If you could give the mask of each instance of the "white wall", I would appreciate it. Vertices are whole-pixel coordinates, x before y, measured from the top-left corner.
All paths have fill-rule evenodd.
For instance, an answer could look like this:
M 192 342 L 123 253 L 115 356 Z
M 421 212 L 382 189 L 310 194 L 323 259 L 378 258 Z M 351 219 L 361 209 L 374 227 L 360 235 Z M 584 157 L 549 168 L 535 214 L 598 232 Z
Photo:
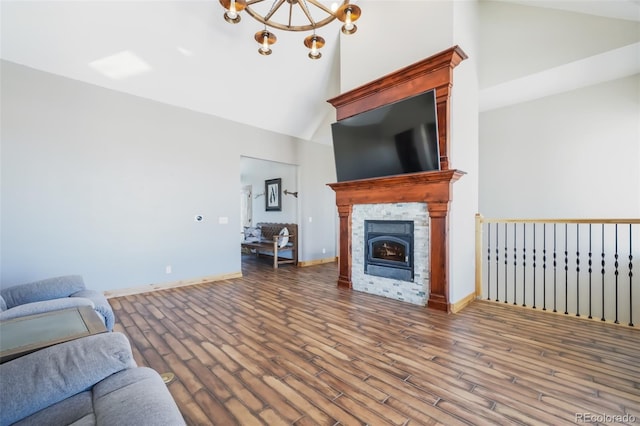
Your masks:
M 246 157 L 242 157 L 241 162 L 241 186 L 250 185 L 252 188 L 253 199 L 252 206 L 252 217 L 254 226 L 261 222 L 286 223 L 298 223 L 298 199 L 291 195 L 284 194 L 285 189 L 291 192 L 297 192 L 297 166 L 295 165 Z M 277 178 L 281 178 L 281 211 L 266 211 L 265 181 Z
M 621 79 L 508 107 L 482 113 L 480 131 L 481 146 L 480 210 L 485 217 L 545 218 L 607 218 L 640 217 L 640 75 Z
M 305 167 L 300 167 L 299 180 L 301 190 L 299 196 L 300 200 L 305 200 L 300 205 L 300 225 L 299 230 L 301 234 L 300 247 L 302 256 L 299 260 L 307 261 L 317 259 L 329 259 L 337 256 L 337 230 L 338 222 L 335 192 L 325 184 L 336 182 L 336 176 L 335 165 L 332 147 L 310 142 L 298 145 L 298 158 Z
M 358 29 L 356 35 L 340 36 L 341 68 L 340 79 L 341 92 L 350 90 L 435 54 L 452 46 L 453 2 L 439 0 L 423 2 L 394 0 L 393 2 L 368 2 L 362 6 L 363 12 L 357 23 Z
M 454 303 L 474 293 L 475 270 L 474 255 L 475 215 L 478 211 L 479 166 L 478 81 L 478 3 L 473 1 L 454 2 L 453 13 L 453 30 L 454 44 L 460 45 L 468 56 L 454 71 L 453 85 L 451 99 L 450 163 L 452 168 L 459 169 L 467 173 L 459 181 L 453 184 L 453 199 L 450 212 L 450 285 L 449 296 L 450 302 Z
M 298 159 L 299 146 L 309 143 L 225 120 L 100 88 L 3 61 L 1 65 L 2 114 L 1 121 L 1 260 L 2 287 L 37 279 L 71 273 L 82 274 L 90 289 L 109 290 L 240 272 L 239 228 L 240 159 L 242 155 L 300 165 L 301 170 L 307 167 L 308 155 Z M 299 189 L 310 200 L 325 196 L 323 184 L 335 180 L 306 176 Z M 331 167 L 329 146 L 319 145 L 313 149 L 324 153 L 313 158 L 313 167 Z M 317 217 L 316 225 L 332 231 L 335 227 L 335 217 Z M 228 217 L 228 225 L 218 224 L 219 217 Z M 204 222 L 194 222 L 194 215 L 204 215 Z M 313 239 L 305 250 L 315 252 Z M 172 275 L 165 274 L 166 265 L 172 265 Z M 335 255 L 335 245 L 327 247 L 331 255 Z

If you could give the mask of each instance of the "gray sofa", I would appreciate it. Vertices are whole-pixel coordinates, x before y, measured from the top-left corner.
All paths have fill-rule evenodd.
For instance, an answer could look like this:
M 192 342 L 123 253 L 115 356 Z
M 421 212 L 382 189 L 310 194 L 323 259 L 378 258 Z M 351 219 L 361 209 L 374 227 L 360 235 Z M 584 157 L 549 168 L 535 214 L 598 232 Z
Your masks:
M 97 291 L 87 289 L 81 276 L 77 275 L 68 275 L 41 280 L 6 288 L 0 290 L 0 321 L 35 314 L 79 306 L 91 306 L 97 312 L 109 331 L 113 330 L 115 320 L 113 311 L 104 295 Z
M 150 368 L 136 366 L 128 340 L 122 333 L 114 332 L 90 336 L 46 348 L 0 365 L 0 426 L 13 425 L 135 425 L 139 426 L 184 425 L 184 420 L 176 404 L 159 374 Z

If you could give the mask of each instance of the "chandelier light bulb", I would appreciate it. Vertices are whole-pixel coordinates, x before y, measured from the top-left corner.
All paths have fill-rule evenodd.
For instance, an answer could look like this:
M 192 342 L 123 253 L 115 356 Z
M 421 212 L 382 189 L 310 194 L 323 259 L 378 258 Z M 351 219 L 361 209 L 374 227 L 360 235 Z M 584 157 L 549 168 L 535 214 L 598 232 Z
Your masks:
M 311 50 L 309 54 L 309 57 L 312 59 L 318 59 L 321 57 L 321 53 L 318 50 L 317 43 L 317 39 L 314 37 L 312 44 Z
M 260 47 L 259 46 L 258 52 L 262 55 L 270 55 L 272 52 L 270 46 L 276 42 L 277 40 L 276 36 L 272 33 L 266 30 L 266 27 L 265 29 L 256 33 L 254 37 L 255 41 L 259 43 Z
M 319 59 L 322 55 L 319 49 L 320 49 L 324 46 L 325 42 L 324 38 L 315 34 L 309 36 L 304 39 L 304 45 L 310 49 L 308 56 L 311 59 Z
M 241 21 L 240 12 L 246 8 L 246 0 L 220 0 L 221 5 L 223 6 L 225 10 L 224 17 L 225 21 L 234 24 L 236 24 Z
M 340 8 L 337 13 L 337 18 L 344 23 L 341 30 L 343 33 L 347 35 L 355 33 L 357 30 L 357 26 L 353 23 L 360 18 L 361 10 L 358 6 L 351 4 L 347 3 Z

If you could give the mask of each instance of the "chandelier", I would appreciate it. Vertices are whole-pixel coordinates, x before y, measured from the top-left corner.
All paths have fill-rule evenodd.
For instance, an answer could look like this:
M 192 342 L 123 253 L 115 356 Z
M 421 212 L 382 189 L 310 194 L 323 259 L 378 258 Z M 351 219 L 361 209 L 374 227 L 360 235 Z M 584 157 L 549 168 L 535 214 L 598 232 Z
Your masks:
M 337 19 L 343 23 L 342 32 L 347 35 L 355 33 L 357 28 L 354 22 L 360 17 L 361 11 L 359 7 L 344 0 L 340 6 L 336 3 L 330 8 L 315 0 L 219 0 L 225 10 L 224 18 L 227 22 L 235 24 L 241 21 L 240 13 L 244 10 L 253 18 L 265 25 L 264 29 L 255 33 L 254 39 L 260 45 L 258 52 L 262 55 L 268 55 L 272 53 L 271 47 L 277 40 L 276 36 L 267 27 L 288 31 L 312 31 L 313 33 L 305 38 L 303 43 L 310 50 L 308 56 L 312 59 L 319 59 L 322 55 L 319 50 L 324 46 L 325 42 L 324 38 L 316 34 L 316 29 L 324 26 Z M 267 9 L 269 1 L 272 5 Z M 283 10 L 279 12 L 282 6 Z

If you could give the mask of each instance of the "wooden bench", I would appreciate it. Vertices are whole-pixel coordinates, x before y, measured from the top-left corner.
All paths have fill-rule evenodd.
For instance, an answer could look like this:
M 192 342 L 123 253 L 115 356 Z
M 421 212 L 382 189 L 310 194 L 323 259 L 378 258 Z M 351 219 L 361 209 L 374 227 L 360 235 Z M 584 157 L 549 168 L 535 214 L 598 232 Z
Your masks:
M 261 231 L 260 241 L 242 241 L 241 246 L 251 252 L 255 252 L 256 256 L 265 255 L 273 256 L 273 268 L 277 269 L 280 264 L 294 264 L 296 267 L 298 263 L 298 229 L 297 224 L 283 223 L 258 223 L 257 226 Z M 285 228 L 288 230 L 288 235 L 281 235 L 281 231 Z M 280 255 L 286 252 L 290 252 L 290 257 L 283 257 Z M 288 240 L 285 244 L 284 239 L 288 237 Z

